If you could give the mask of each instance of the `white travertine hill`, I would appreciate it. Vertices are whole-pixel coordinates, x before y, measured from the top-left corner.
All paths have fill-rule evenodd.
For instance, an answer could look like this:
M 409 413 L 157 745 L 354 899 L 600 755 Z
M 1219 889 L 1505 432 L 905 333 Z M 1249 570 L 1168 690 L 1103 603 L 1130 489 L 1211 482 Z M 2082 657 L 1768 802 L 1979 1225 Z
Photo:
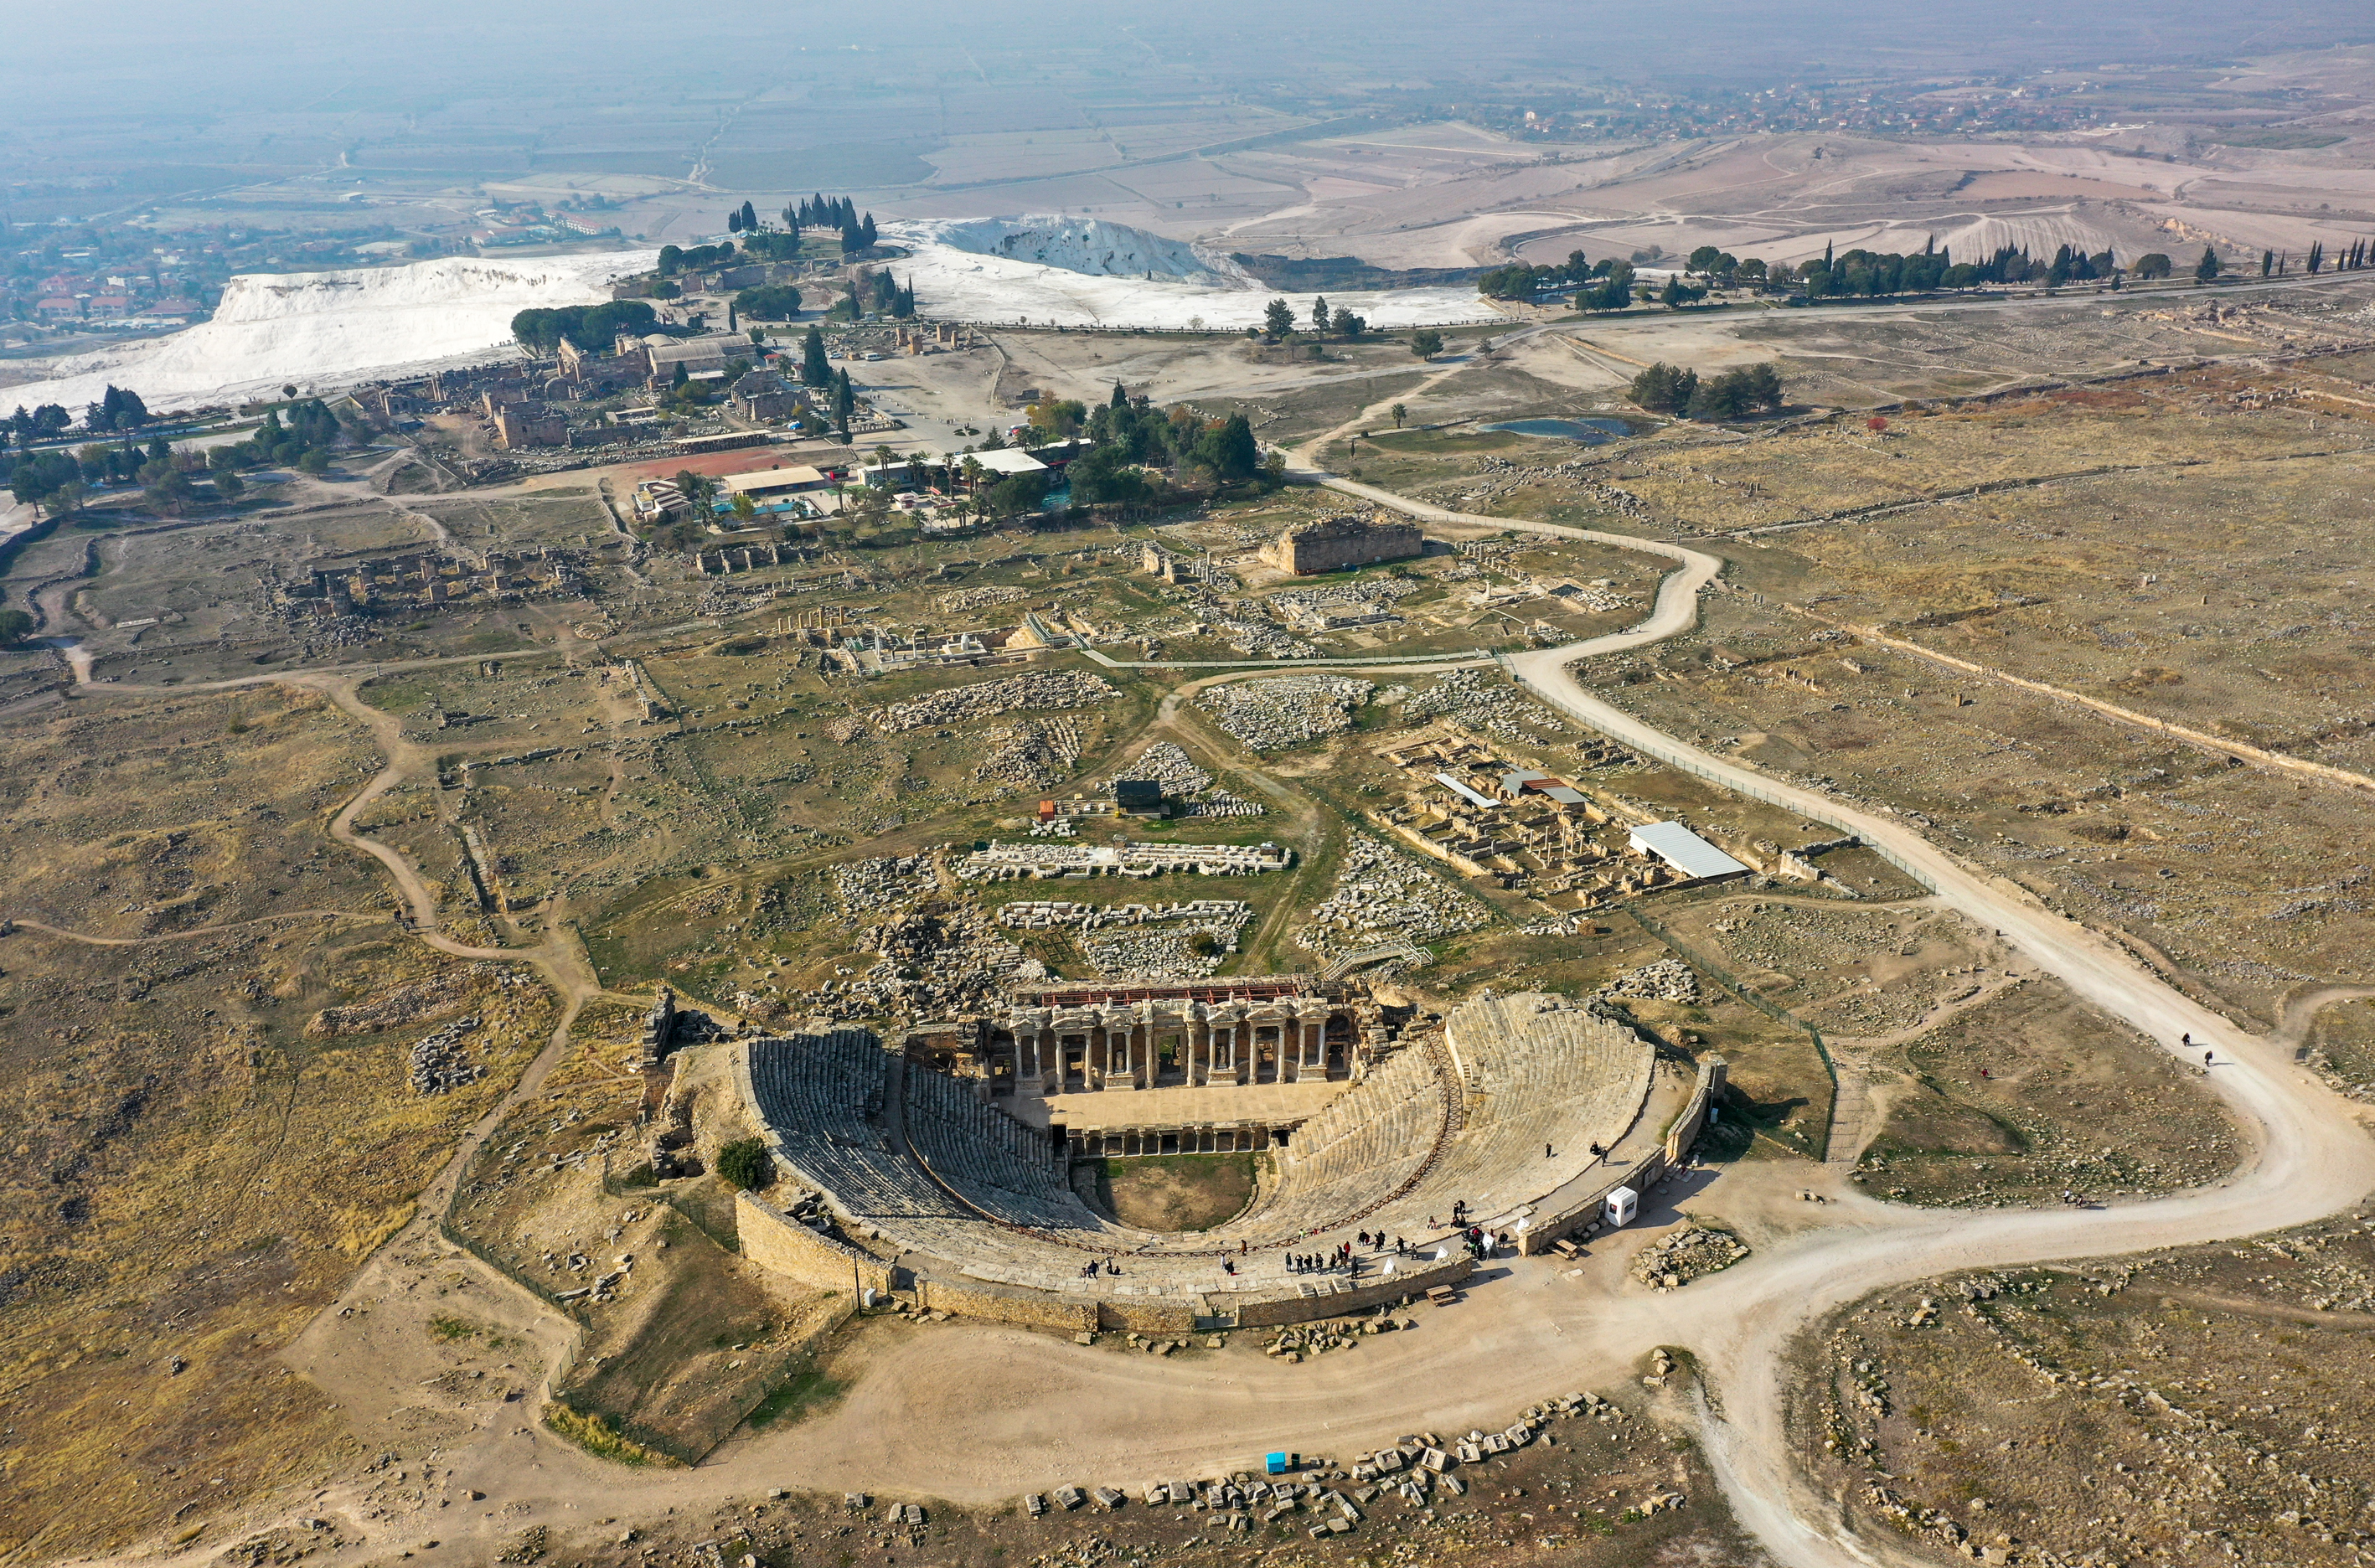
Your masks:
M 1043 215 L 915 224 L 917 235 L 962 252 L 1023 261 L 1088 276 L 1171 279 L 1224 288 L 1257 288 L 1258 284 L 1225 257 L 1211 255 L 1190 242 L 1170 239 L 1136 228 L 1092 218 Z
M 212 320 L 176 335 L 61 360 L 48 381 L 0 389 L 0 408 L 58 402 L 77 414 L 111 383 L 133 388 L 152 409 L 187 407 L 295 383 L 308 390 L 324 390 L 413 369 L 485 357 L 511 344 L 511 319 L 521 310 L 596 303 L 609 300 L 609 279 L 650 266 L 654 252 L 642 251 L 518 259 L 452 257 L 386 268 L 247 276 L 232 278 Z
M 1083 217 L 884 222 L 883 237 L 909 253 L 882 265 L 902 283 L 913 286 L 921 314 L 982 324 L 1235 331 L 1260 324 L 1272 290 L 1246 276 L 1234 263 L 1186 242 Z M 1497 320 L 1498 316 L 1471 287 L 1330 293 L 1329 303 L 1350 309 L 1378 328 Z M 1299 320 L 1307 320 L 1314 295 L 1285 293 Z

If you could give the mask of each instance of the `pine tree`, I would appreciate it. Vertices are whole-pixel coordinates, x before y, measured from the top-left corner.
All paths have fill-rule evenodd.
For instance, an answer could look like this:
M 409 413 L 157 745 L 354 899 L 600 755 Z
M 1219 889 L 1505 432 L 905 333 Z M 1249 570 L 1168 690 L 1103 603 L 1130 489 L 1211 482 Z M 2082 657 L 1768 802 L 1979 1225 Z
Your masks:
M 809 387 L 821 389 L 833 383 L 833 373 L 828 360 L 824 338 L 819 326 L 811 325 L 803 336 L 800 379 Z
M 729 232 L 741 232 L 743 220 L 739 208 L 729 211 L 727 225 Z
M 1324 296 L 1316 296 L 1312 309 L 1312 317 L 1316 335 L 1324 338 L 1328 332 L 1330 322 L 1330 313 Z
M 755 231 L 759 226 L 753 204 L 747 199 L 741 207 L 739 215 L 742 230 L 746 232 Z
M 863 218 L 858 227 L 862 244 L 866 248 L 871 248 L 876 245 L 878 239 L 878 231 L 875 220 L 869 211 Z
M 1128 407 L 1128 398 L 1122 383 L 1118 379 L 1115 382 L 1108 407 L 1117 410 Z

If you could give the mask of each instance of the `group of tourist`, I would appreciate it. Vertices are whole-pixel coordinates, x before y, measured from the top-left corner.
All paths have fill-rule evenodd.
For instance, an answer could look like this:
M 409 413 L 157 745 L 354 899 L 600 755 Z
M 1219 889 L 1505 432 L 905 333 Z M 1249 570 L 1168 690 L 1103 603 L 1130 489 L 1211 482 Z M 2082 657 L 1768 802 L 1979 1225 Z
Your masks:
M 1292 1274 L 1327 1272 L 1348 1267 L 1357 1274 L 1358 1260 L 1353 1254 L 1353 1244 L 1341 1244 L 1329 1252 L 1311 1255 L 1291 1254 L 1287 1256 L 1288 1273 Z
M 1509 1238 L 1507 1232 L 1492 1232 L 1476 1226 L 1470 1226 L 1462 1233 L 1462 1244 L 1472 1258 L 1482 1261 L 1491 1256 L 1497 1249 L 1507 1244 Z

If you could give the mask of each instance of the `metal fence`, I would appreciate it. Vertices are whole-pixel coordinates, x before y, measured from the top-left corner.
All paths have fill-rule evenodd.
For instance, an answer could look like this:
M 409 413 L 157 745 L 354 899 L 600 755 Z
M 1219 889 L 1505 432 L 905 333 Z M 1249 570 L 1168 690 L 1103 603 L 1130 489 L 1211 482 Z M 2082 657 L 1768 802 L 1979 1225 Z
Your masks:
M 1839 1087 L 1836 1066 L 1819 1030 L 1750 987 L 1681 938 L 1634 902 L 1627 902 L 1621 906 L 1633 920 L 1734 997 L 1779 1022 L 1808 1035 L 1829 1079 L 1831 1093 L 1826 1104 L 1814 1157 L 1819 1161 L 1827 1161 Z

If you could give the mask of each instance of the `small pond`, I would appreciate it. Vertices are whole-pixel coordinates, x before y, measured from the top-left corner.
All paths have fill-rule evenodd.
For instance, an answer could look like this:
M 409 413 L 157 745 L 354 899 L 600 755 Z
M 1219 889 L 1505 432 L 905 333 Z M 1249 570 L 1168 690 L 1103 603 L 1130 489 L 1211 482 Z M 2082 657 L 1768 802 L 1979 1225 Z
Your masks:
M 1515 420 L 1483 426 L 1483 430 L 1548 438 L 1566 439 L 1589 445 L 1601 444 L 1634 432 L 1624 420 L 1612 419 L 1578 419 L 1547 418 Z

